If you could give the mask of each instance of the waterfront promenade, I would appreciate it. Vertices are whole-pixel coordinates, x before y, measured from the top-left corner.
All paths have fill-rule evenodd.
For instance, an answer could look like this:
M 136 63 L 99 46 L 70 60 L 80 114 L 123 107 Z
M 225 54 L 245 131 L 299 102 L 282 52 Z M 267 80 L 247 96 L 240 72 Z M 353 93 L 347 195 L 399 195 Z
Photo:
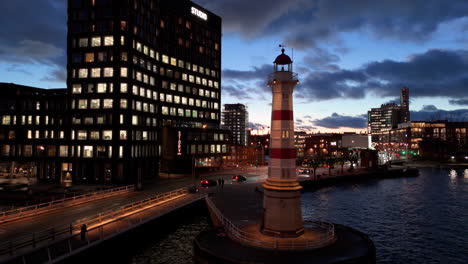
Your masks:
M 200 193 L 193 195 L 186 193 L 182 196 L 157 206 L 149 205 L 143 211 L 141 206 L 136 207 L 137 211 L 121 210 L 132 204 L 137 204 L 156 195 L 193 184 L 194 178 L 179 178 L 162 180 L 146 185 L 143 191 L 137 192 L 130 192 L 110 198 L 99 199 L 95 202 L 75 205 L 52 212 L 0 225 L 0 237 L 2 241 L 14 240 L 20 237 L 33 237 L 28 240 L 31 247 L 38 248 L 47 244 L 48 253 L 42 249 L 42 257 L 53 258 L 50 247 L 62 243 L 68 243 L 68 251 L 91 246 L 120 233 L 168 212 L 168 208 L 175 210 L 203 197 Z M 212 193 L 213 200 L 224 215 L 237 225 L 241 225 L 246 222 L 258 218 L 262 211 L 262 200 L 261 185 L 266 178 L 267 166 L 258 168 L 250 168 L 241 172 L 232 170 L 213 172 L 200 175 L 200 179 L 212 178 L 216 179 L 225 178 L 227 184 L 223 187 L 201 188 L 202 193 Z M 332 175 L 328 175 L 328 168 L 319 168 L 316 175 L 321 175 L 319 182 L 338 177 L 346 177 L 360 174 L 367 170 L 355 169 L 352 173 L 345 170 L 343 175 L 339 174 L 337 170 L 333 170 Z M 89 223 L 88 229 L 95 233 L 89 237 L 91 242 L 83 243 L 75 241 L 79 231 L 79 223 Z M 242 174 L 248 177 L 246 182 L 236 183 L 229 181 L 230 176 L 234 174 Z M 47 243 L 36 243 L 34 234 L 43 234 L 46 233 Z M 96 220 L 96 216 L 102 212 L 113 213 L 112 217 Z M 21 253 L 22 248 L 17 249 L 14 245 L 12 250 L 6 250 L 11 257 Z M 72 223 L 73 227 L 67 234 L 60 239 L 59 235 L 64 235 L 62 228 Z M 300 177 L 304 180 L 310 181 L 311 177 Z

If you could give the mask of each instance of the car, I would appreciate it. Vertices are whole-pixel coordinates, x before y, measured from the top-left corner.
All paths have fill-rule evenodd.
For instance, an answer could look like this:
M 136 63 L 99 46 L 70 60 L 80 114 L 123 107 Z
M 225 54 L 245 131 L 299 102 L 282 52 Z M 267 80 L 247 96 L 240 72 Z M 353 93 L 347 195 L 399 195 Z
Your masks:
M 245 177 L 242 175 L 233 175 L 231 178 L 232 181 L 235 182 L 240 182 L 248 180 L 245 178 L 247 177 Z
M 215 186 L 217 185 L 217 181 L 210 179 L 204 179 L 206 180 L 201 180 L 200 183 L 201 186 L 204 187 L 210 187 Z

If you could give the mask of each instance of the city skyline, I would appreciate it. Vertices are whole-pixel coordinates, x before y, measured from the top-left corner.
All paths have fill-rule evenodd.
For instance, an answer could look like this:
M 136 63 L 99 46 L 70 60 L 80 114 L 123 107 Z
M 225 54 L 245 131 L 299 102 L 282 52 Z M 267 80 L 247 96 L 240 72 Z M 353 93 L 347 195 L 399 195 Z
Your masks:
M 269 126 L 270 115 L 264 108 L 270 105 L 271 99 L 265 78 L 273 69 L 271 59 L 280 53 L 278 44 L 287 45 L 286 52 L 294 59 L 294 71 L 298 72 L 300 81 L 295 94 L 295 118 L 296 130 L 328 132 L 361 131 L 366 130 L 366 112 L 384 103 L 396 100 L 401 87 L 405 86 L 410 89 L 412 99 L 410 106 L 412 120 L 443 119 L 468 120 L 466 88 L 468 63 L 468 50 L 463 48 L 468 40 L 462 35 L 468 28 L 468 3 L 460 2 L 449 6 L 442 1 L 413 1 L 411 5 L 404 2 L 386 1 L 377 3 L 362 1 L 337 5 L 338 1 L 312 1 L 298 0 L 285 2 L 277 1 L 257 1 L 253 3 L 245 1 L 215 1 L 201 0 L 195 1 L 223 17 L 222 68 L 222 104 L 239 103 L 248 105 L 253 129 Z M 0 71 L 1 81 L 46 88 L 66 88 L 66 2 L 58 0 L 30 1 L 21 0 L 0 3 L 0 7 L 11 15 L 2 18 L 4 23 L 10 26 L 0 33 Z M 385 13 L 377 14 L 384 9 Z

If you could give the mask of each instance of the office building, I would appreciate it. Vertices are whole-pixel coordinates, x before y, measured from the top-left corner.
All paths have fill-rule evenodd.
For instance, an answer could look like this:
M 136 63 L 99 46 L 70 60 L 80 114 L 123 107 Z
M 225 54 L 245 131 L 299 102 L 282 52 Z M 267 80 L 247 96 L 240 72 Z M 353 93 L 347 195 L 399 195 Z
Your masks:
M 225 104 L 224 109 L 222 115 L 223 127 L 230 130 L 232 134 L 232 144 L 239 145 L 243 145 L 243 146 L 247 145 L 247 139 L 248 117 L 248 112 L 246 106 L 242 104 Z
M 184 0 L 163 1 L 159 0 L 145 0 L 113 1 L 97 0 L 91 1 L 69 0 L 68 11 L 68 75 L 67 84 L 70 97 L 70 107 L 73 113 L 69 138 L 74 139 L 75 157 L 75 174 L 82 179 L 91 174 L 100 179 L 112 178 L 121 181 L 134 181 L 144 176 L 154 177 L 160 169 L 166 173 L 178 159 L 161 158 L 162 150 L 172 148 L 164 144 L 174 144 L 163 137 L 177 139 L 179 131 L 194 128 L 218 129 L 220 120 L 221 18 L 190 1 Z M 206 152 L 205 146 L 194 149 L 198 156 L 211 154 L 211 144 Z M 164 127 L 169 129 L 162 135 Z M 190 162 L 184 166 L 190 169 Z
M 120 1 L 96 0 L 68 0 L 67 69 L 67 89 L 50 90 L 6 84 L 1 85 L 2 91 L 10 91 L 2 96 L 0 141 L 2 156 L 18 162 L 26 161 L 37 173 L 38 178 L 62 179 L 61 175 L 66 174 L 75 182 L 118 183 L 141 183 L 144 178 L 155 178 L 161 173 L 189 173 L 193 166 L 216 168 L 229 151 L 230 135 L 228 131 L 219 129 L 220 121 L 221 75 L 221 18 L 191 1 L 134 0 Z
M 69 171 L 73 169 L 69 162 L 68 157 L 73 151 L 67 138 L 68 127 L 66 89 L 42 89 L 6 83 L 0 83 L 0 90 L 2 94 L 0 100 L 0 178 L 16 179 L 23 178 L 57 181 Z
M 377 133 L 378 141 L 374 142 L 374 146 L 379 152 L 380 163 L 384 163 L 390 160 L 400 160 L 421 159 L 451 160 L 466 161 L 465 157 L 468 157 L 468 139 L 467 134 L 468 126 L 468 122 L 451 122 L 444 120 L 440 121 L 413 121 L 401 124 L 396 128 Z
M 409 89 L 405 87 L 401 89 L 400 96 L 400 105 L 393 103 L 382 104 L 380 108 L 372 108 L 368 113 L 368 132 L 374 135 L 379 132 L 383 130 L 388 130 L 397 127 L 401 123 L 405 123 L 410 121 L 409 102 Z

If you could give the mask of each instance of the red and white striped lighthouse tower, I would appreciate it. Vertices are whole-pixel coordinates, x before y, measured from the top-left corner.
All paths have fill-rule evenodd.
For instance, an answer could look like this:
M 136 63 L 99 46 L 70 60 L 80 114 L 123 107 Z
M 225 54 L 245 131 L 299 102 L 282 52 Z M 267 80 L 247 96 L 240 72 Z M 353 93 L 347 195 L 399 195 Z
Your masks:
M 301 187 L 298 182 L 295 170 L 294 126 L 293 111 L 293 92 L 294 86 L 298 83 L 297 74 L 292 71 L 292 61 L 288 55 L 284 54 L 284 48 L 281 53 L 274 62 L 274 72 L 269 76 L 268 84 L 272 89 L 272 111 L 270 145 L 270 161 L 268 177 L 266 181 L 263 185 L 264 189 L 264 196 L 263 205 L 264 211 L 261 232 L 264 234 L 279 237 L 297 237 L 304 233 L 303 221 L 301 211 L 301 200 L 300 191 Z

